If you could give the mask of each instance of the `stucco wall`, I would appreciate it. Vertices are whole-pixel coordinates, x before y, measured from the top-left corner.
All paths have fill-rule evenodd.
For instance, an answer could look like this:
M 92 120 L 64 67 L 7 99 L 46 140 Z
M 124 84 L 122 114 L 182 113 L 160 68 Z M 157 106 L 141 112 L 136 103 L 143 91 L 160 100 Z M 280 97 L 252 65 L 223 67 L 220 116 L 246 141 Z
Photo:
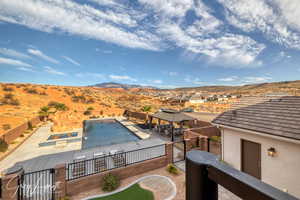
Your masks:
M 285 141 L 281 141 L 281 140 L 253 134 L 239 131 L 235 130 L 223 129 L 222 131 L 223 143 L 223 160 L 225 161 L 237 169 L 241 170 L 241 139 L 252 141 L 261 144 L 261 175 L 262 181 L 272 185 L 277 188 L 283 190 L 287 189 L 289 193 L 299 198 L 300 198 L 300 182 L 299 184 L 300 176 L 300 144 Z M 277 156 L 271 157 L 267 155 L 267 148 L 274 147 L 277 152 Z

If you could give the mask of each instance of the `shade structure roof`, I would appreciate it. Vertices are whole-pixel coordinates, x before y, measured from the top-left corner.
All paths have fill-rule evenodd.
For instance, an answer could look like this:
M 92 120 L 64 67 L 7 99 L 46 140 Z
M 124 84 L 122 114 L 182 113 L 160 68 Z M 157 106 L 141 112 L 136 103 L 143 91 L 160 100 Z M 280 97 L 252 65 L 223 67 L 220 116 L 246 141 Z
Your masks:
M 165 121 L 174 122 L 179 122 L 195 120 L 197 118 L 188 115 L 182 112 L 177 111 L 173 110 L 165 110 L 167 109 L 160 111 L 155 113 L 151 115 L 150 116 L 154 118 L 160 119 Z

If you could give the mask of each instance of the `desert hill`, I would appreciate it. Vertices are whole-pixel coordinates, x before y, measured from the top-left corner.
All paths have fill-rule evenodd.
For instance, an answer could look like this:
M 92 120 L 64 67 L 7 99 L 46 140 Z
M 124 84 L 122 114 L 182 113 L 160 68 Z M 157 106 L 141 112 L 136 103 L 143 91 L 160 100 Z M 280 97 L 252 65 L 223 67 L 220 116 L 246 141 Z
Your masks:
M 139 112 L 144 105 L 151 105 L 154 110 L 159 108 L 163 102 L 157 99 L 141 95 L 129 94 L 125 89 L 119 88 L 106 88 L 84 87 L 59 86 L 49 85 L 22 84 L 18 84 L 0 83 L 0 134 L 2 134 L 10 129 L 15 127 L 25 122 L 34 117 L 38 116 L 41 108 L 45 106 L 54 105 L 63 105 L 63 109 L 58 110 L 54 109 L 49 110 L 53 113 L 48 116 L 54 122 L 53 131 L 60 131 L 71 130 L 74 128 L 82 127 L 82 120 L 94 117 L 110 117 L 122 115 L 124 109 L 139 110 Z

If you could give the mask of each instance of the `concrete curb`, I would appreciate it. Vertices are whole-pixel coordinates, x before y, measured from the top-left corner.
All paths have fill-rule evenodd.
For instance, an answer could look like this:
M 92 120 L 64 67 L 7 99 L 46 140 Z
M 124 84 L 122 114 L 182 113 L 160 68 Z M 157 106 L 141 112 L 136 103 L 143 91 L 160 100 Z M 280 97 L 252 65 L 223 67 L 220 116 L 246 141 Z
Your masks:
M 112 192 L 98 195 L 91 196 L 83 199 L 81 200 L 90 200 L 94 198 L 97 198 L 109 196 L 123 191 L 127 189 L 133 185 L 140 182 L 141 181 L 148 178 L 155 177 L 160 177 L 166 179 L 173 187 L 173 191 L 170 197 L 169 197 L 164 200 L 171 200 L 176 196 L 177 190 L 175 183 L 168 177 L 159 175 L 149 175 L 140 178 L 136 180 L 130 184 L 122 188 Z

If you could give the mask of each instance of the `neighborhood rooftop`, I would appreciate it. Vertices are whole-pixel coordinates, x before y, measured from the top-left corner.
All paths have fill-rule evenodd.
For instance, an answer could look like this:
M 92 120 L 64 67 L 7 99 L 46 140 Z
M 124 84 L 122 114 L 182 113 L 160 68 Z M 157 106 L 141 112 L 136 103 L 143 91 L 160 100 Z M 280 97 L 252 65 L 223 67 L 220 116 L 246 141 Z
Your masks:
M 264 97 L 246 98 L 242 100 L 234 106 L 232 110 L 223 113 L 217 117 L 212 121 L 214 124 L 243 129 L 278 136 L 299 140 L 300 140 L 300 96 L 287 96 L 277 97 L 273 96 L 271 97 L 266 96 Z

